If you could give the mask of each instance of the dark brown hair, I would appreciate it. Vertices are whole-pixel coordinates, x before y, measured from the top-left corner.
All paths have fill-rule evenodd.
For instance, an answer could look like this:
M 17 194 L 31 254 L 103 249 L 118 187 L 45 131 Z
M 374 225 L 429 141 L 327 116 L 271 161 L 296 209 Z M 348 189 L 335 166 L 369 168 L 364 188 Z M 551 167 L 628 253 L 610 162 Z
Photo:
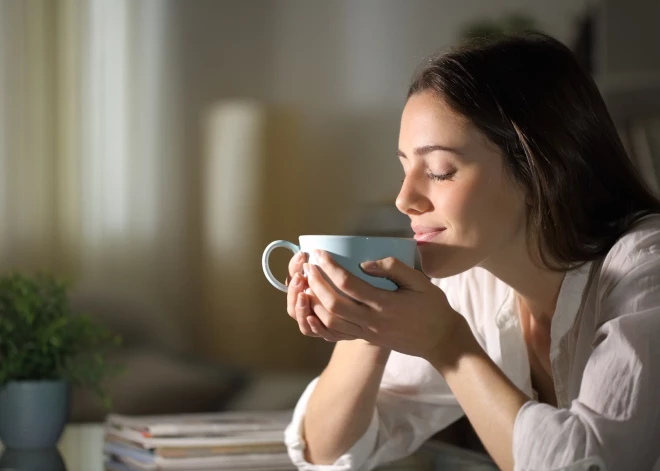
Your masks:
M 491 41 L 473 42 L 424 62 L 413 79 L 407 96 L 426 91 L 435 92 L 453 109 L 470 120 L 503 153 L 506 171 L 525 191 L 530 202 L 527 215 L 528 241 L 544 265 L 557 271 L 602 257 L 637 218 L 649 213 L 660 212 L 660 202 L 645 186 L 627 155 L 596 85 L 568 48 L 555 39 L 540 33 L 529 33 Z

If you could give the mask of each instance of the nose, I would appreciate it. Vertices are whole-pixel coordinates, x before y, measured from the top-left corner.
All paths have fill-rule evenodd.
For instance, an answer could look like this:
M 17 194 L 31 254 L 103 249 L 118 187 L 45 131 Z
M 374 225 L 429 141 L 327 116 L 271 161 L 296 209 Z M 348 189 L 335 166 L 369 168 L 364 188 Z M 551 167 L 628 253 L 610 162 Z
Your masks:
M 432 203 L 425 193 L 425 183 L 419 179 L 420 177 L 410 174 L 405 177 L 395 203 L 398 210 L 403 213 L 409 216 L 419 215 L 432 210 Z

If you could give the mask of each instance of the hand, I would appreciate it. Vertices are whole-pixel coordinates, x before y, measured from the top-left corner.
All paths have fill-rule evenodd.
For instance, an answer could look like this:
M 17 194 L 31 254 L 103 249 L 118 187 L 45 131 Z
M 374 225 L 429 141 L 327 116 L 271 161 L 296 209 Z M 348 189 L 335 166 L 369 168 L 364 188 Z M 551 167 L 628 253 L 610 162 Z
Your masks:
M 312 310 L 328 330 L 366 340 L 370 343 L 403 353 L 437 361 L 438 358 L 448 357 L 460 348 L 454 340 L 459 327 L 462 333 L 467 323 L 461 315 L 451 308 L 443 291 L 430 282 L 424 274 L 393 258 L 363 263 L 362 268 L 368 275 L 391 279 L 399 288 L 395 291 L 388 291 L 376 288 L 348 272 L 339 265 L 326 252 L 316 252 L 320 267 L 305 263 L 308 274 L 308 283 L 311 291 L 310 300 Z M 321 268 L 329 279 L 331 283 L 322 276 Z
M 287 299 L 287 311 L 290 317 L 297 321 L 301 333 L 307 336 L 324 338 L 327 341 L 334 342 L 342 340 L 351 340 L 354 338 L 327 328 L 326 328 L 312 311 L 309 304 L 309 296 L 303 292 L 308 288 L 307 281 L 303 274 L 303 265 L 306 261 L 308 255 L 301 251 L 296 254 L 291 260 L 288 267 L 289 273 L 286 280 L 286 284 L 288 288 Z

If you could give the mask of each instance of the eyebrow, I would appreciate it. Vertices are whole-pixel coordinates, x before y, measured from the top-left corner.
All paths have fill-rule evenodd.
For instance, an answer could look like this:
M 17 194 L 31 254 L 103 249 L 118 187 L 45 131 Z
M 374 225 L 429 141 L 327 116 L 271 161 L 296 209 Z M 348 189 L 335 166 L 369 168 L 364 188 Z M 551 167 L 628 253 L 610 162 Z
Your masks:
M 458 149 L 451 147 L 435 144 L 437 145 L 428 145 L 419 147 L 414 150 L 414 154 L 418 156 L 424 156 L 430 153 L 437 151 L 441 151 L 453 153 L 461 156 L 461 153 Z M 407 157 L 401 150 L 397 150 L 397 156 L 407 158 Z

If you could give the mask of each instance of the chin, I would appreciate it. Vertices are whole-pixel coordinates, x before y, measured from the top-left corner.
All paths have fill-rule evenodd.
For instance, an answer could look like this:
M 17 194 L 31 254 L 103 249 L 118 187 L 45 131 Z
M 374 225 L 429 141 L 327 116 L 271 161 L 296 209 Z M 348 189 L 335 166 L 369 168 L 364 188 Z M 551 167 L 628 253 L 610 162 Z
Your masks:
M 461 247 L 433 246 L 435 244 L 426 244 L 420 247 L 420 258 L 422 271 L 428 276 L 432 278 L 444 278 L 456 275 L 464 272 L 474 267 L 478 264 L 470 249 Z
M 450 277 L 461 273 L 467 270 L 463 270 L 459 269 L 449 266 L 438 266 L 433 264 L 429 267 L 422 261 L 422 270 L 428 277 L 437 279 Z

